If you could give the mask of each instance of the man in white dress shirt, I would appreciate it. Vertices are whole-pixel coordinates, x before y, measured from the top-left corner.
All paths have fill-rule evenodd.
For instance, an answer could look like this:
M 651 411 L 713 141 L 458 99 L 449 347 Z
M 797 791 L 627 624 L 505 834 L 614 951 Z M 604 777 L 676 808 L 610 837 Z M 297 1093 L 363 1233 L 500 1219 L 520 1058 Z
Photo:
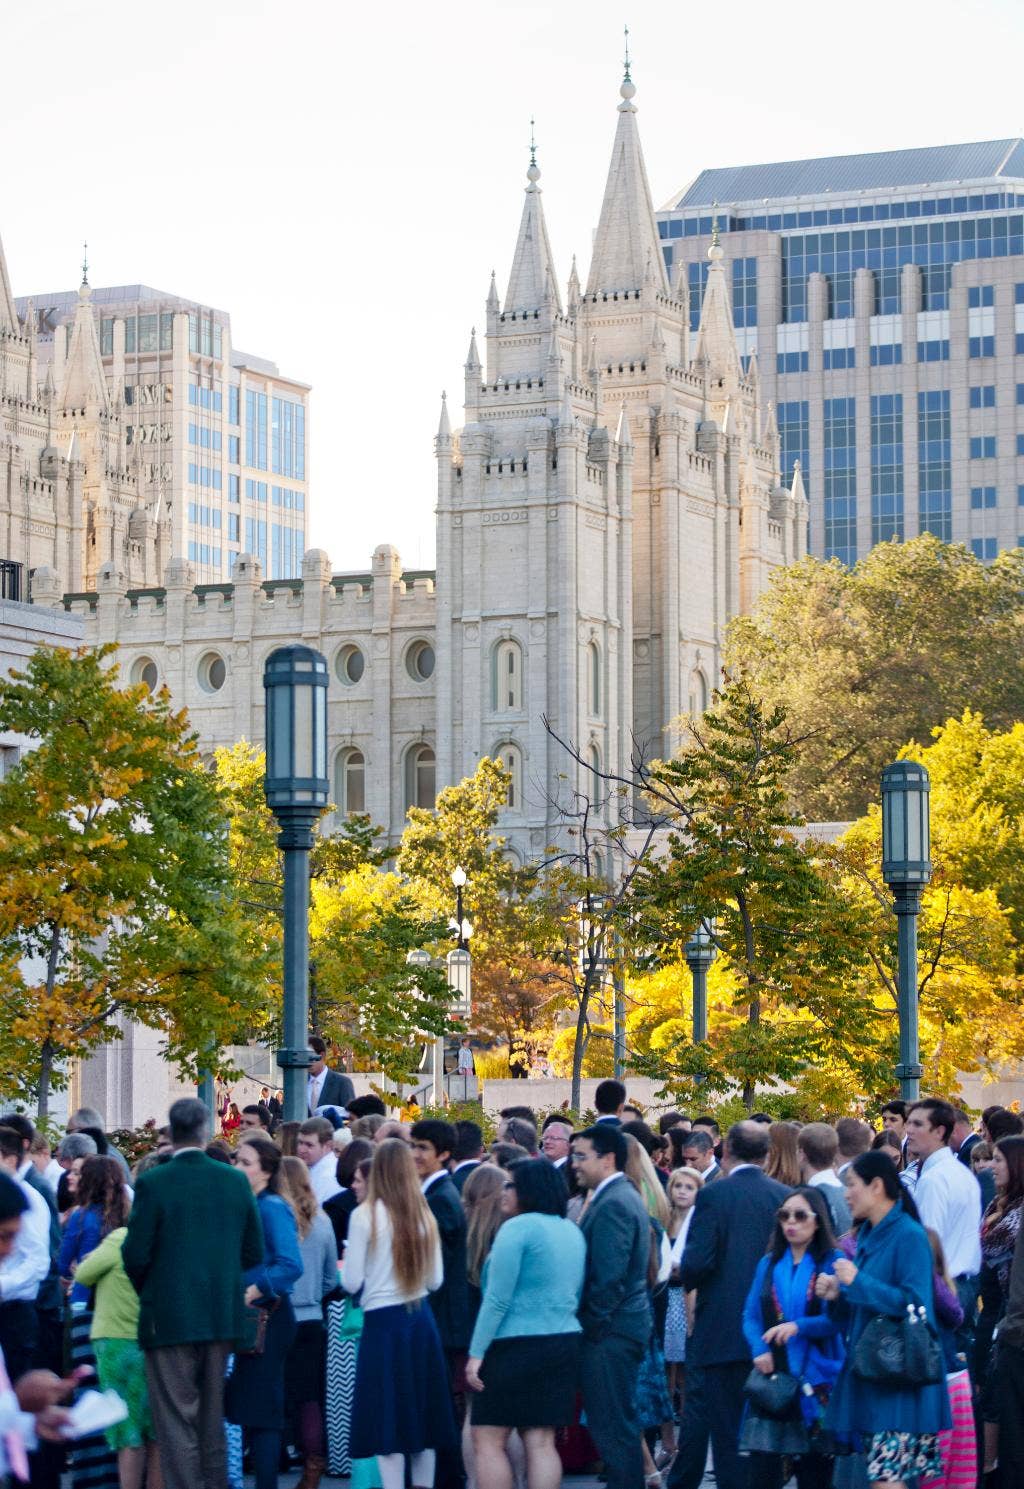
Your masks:
M 15 1380 L 33 1365 L 38 1341 L 37 1295 L 50 1270 L 50 1211 L 44 1199 L 18 1175 L 23 1159 L 21 1139 L 11 1128 L 3 1128 L 0 1132 L 0 1171 L 16 1184 L 27 1204 L 10 1252 L 0 1262 L 0 1344 L 11 1378 Z
M 927 1098 L 912 1105 L 905 1119 L 909 1153 L 920 1165 L 913 1193 L 922 1224 L 936 1231 L 942 1243 L 948 1272 L 954 1281 L 965 1316 L 960 1338 L 965 1347 L 970 1343 L 975 1320 L 981 1259 L 980 1243 L 981 1195 L 977 1179 L 969 1168 L 959 1163 L 949 1143 L 956 1123 L 956 1111 L 950 1104 L 935 1098 Z
M 336 1175 L 338 1154 L 333 1142 L 334 1127 L 325 1117 L 313 1117 L 304 1122 L 300 1127 L 296 1143 L 297 1156 L 308 1166 L 311 1186 L 320 1205 L 342 1190 Z

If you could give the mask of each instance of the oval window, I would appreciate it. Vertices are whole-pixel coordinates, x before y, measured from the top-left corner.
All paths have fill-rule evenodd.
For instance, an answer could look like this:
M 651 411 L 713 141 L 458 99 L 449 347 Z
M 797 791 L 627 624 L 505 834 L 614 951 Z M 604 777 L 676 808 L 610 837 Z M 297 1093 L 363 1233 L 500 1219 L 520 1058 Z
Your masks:
M 348 644 L 339 651 L 336 662 L 336 672 L 339 679 L 345 686 L 353 686 L 359 682 L 364 675 L 365 667 L 365 656 L 358 646 Z
M 226 680 L 226 663 L 220 655 L 213 651 L 204 655 L 200 661 L 198 669 L 198 680 L 202 689 L 208 693 L 215 693 L 222 689 Z
M 433 649 L 427 642 L 421 641 L 413 644 L 407 655 L 407 669 L 411 677 L 417 681 L 426 681 L 432 677 L 435 666 L 435 654 Z
M 130 673 L 130 679 L 133 684 L 142 684 L 152 693 L 156 691 L 159 680 L 158 670 L 154 661 L 148 657 L 140 657 L 133 663 Z

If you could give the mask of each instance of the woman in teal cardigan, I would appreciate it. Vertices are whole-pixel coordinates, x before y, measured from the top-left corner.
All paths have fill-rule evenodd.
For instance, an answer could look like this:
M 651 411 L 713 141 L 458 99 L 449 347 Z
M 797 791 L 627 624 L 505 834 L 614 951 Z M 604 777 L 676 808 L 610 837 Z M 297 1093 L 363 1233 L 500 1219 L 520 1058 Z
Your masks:
M 816 1287 L 819 1296 L 831 1300 L 836 1318 L 846 1329 L 847 1356 L 831 1399 L 827 1425 L 838 1435 L 866 1451 L 868 1481 L 892 1489 L 942 1474 L 938 1433 L 952 1425 L 944 1373 L 935 1384 L 895 1388 L 859 1378 L 852 1367 L 857 1342 L 870 1320 L 879 1315 L 902 1319 L 909 1305 L 922 1309 L 934 1329 L 933 1264 L 930 1245 L 910 1195 L 901 1183 L 893 1160 L 881 1149 L 860 1155 L 845 1172 L 846 1196 L 854 1221 L 860 1222 L 855 1260 L 836 1260 L 833 1276 L 819 1275 Z
M 586 1248 L 581 1231 L 566 1218 L 567 1189 L 560 1172 L 544 1159 L 524 1159 L 510 1164 L 502 1207 L 507 1219 L 498 1231 L 482 1277 L 482 1301 L 470 1344 L 465 1380 L 474 1394 L 470 1410 L 478 1483 L 501 1486 L 511 1478 L 506 1446 L 512 1428 L 518 1429 L 525 1445 L 529 1488 L 558 1481 L 561 1468 L 554 1441 L 555 1429 L 574 1421 L 581 1327 L 576 1316 L 584 1280 Z

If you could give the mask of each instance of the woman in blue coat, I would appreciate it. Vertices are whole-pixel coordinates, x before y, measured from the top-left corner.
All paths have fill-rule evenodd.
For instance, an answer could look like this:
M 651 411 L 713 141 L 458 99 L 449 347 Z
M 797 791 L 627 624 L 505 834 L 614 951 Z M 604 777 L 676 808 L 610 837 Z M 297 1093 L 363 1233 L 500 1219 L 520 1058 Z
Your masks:
M 855 1261 L 837 1260 L 833 1276 L 820 1276 L 815 1287 L 820 1296 L 833 1301 L 835 1317 L 846 1329 L 847 1357 L 831 1400 L 828 1424 L 834 1432 L 865 1451 L 868 1481 L 892 1489 L 942 1474 L 938 1432 L 952 1425 L 944 1374 L 934 1384 L 892 1387 L 859 1378 L 851 1368 L 856 1344 L 869 1322 L 879 1314 L 902 1320 L 909 1305 L 922 1309 L 934 1329 L 931 1245 L 892 1159 L 881 1149 L 860 1155 L 845 1172 L 846 1196 L 854 1221 L 860 1223 Z
M 801 1393 L 784 1419 L 770 1418 L 748 1402 L 740 1438 L 740 1450 L 750 1452 L 750 1489 L 772 1489 L 783 1481 L 782 1455 L 794 1457 L 797 1489 L 827 1489 L 833 1478 L 832 1442 L 822 1430 L 825 1407 L 844 1358 L 839 1326 L 816 1293 L 817 1277 L 831 1274 L 839 1257 L 826 1201 L 817 1187 L 803 1187 L 793 1190 L 781 1204 L 766 1255 L 758 1264 L 744 1308 L 743 1329 L 755 1369 L 768 1376 L 781 1369 L 801 1381 Z

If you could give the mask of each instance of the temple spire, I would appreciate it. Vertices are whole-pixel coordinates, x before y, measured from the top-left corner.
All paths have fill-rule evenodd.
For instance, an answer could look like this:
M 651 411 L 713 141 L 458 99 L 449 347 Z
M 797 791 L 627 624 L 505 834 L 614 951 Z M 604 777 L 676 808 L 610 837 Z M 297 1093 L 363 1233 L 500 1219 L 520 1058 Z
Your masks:
M 505 315 L 515 311 L 539 309 L 547 300 L 560 315 L 562 309 L 541 200 L 541 189 L 537 186 L 542 172 L 536 162 L 536 145 L 531 121 L 530 163 L 527 170 L 528 183 L 510 277 L 504 303 Z
M 0 332 L 7 332 L 17 334 L 19 330 L 19 322 L 16 314 L 2 242 L 0 239 Z
M 465 366 L 465 371 L 480 371 L 481 365 L 477 346 L 475 326 L 471 331 L 471 338 Z
M 95 318 L 91 304 L 91 290 L 85 277 L 82 279 L 66 363 L 63 368 L 59 402 L 62 410 L 83 408 L 93 400 L 103 412 L 109 412 L 109 401 Z M 83 261 L 83 276 L 87 272 L 87 264 Z
M 741 370 L 730 301 L 723 263 L 724 252 L 719 242 L 716 215 L 711 246 L 708 250 L 709 268 L 701 309 L 701 314 L 694 359 L 699 364 L 703 364 L 711 376 L 735 383 L 739 379 Z
M 447 405 L 446 392 L 442 392 L 441 409 L 437 433 L 437 439 L 443 441 L 449 440 L 451 435 L 451 429 Z
M 668 295 L 668 283 L 636 121 L 636 107 L 632 101 L 637 90 L 631 78 L 629 54 L 627 49 L 625 73 L 620 89 L 619 117 L 587 284 L 587 294 L 638 290 L 644 282 L 648 261 L 656 292 Z

